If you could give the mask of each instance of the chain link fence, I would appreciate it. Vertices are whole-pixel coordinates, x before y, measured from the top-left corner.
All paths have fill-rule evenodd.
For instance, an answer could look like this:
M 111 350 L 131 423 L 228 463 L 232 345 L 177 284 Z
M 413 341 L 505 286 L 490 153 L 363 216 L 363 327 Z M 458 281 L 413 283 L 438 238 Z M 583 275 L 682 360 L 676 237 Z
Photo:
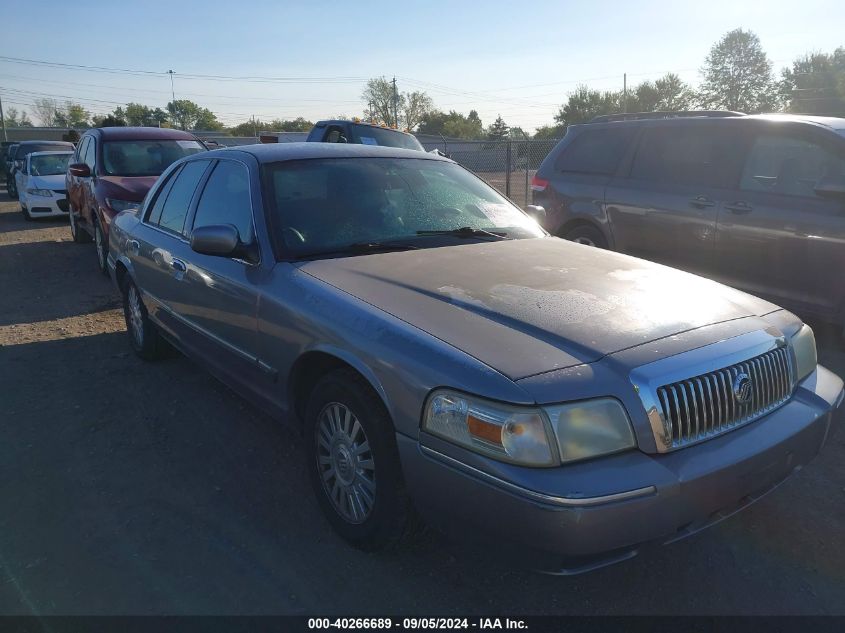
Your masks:
M 512 139 L 501 141 L 473 141 L 444 139 L 436 142 L 429 141 L 421 142 L 427 151 L 439 150 L 464 167 L 472 171 L 514 202 L 524 207 L 532 203 L 530 183 L 540 164 L 561 139 Z

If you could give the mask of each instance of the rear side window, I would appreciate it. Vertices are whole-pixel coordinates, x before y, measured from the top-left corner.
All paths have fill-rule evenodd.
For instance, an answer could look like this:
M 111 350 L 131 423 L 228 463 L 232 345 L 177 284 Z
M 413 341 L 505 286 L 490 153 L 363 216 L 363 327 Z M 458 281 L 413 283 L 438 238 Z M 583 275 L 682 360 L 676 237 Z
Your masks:
M 253 240 L 252 206 L 249 185 L 248 172 L 245 166 L 233 161 L 221 160 L 211 174 L 201 195 L 194 220 L 194 228 L 213 225 L 230 224 L 237 228 L 242 242 L 249 243 Z
M 815 196 L 815 186 L 822 177 L 845 177 L 845 157 L 835 154 L 820 145 L 804 139 L 784 135 L 768 134 L 757 137 L 751 148 L 743 172 L 740 185 L 742 190 L 765 192 L 777 194 L 811 197 Z
M 187 163 L 174 178 L 162 207 L 157 223 L 162 228 L 177 233 L 183 233 L 185 221 L 193 195 L 208 165 L 208 161 L 198 160 Z M 158 207 L 158 200 L 155 206 Z
M 556 162 L 556 168 L 563 172 L 610 175 L 614 173 L 636 131 L 634 127 L 608 128 L 582 131 L 565 149 Z
M 663 126 L 646 128 L 634 159 L 631 171 L 632 178 L 669 184 L 726 187 L 736 183 L 736 159 L 741 153 L 737 146 L 735 129 L 724 126 L 696 126 Z

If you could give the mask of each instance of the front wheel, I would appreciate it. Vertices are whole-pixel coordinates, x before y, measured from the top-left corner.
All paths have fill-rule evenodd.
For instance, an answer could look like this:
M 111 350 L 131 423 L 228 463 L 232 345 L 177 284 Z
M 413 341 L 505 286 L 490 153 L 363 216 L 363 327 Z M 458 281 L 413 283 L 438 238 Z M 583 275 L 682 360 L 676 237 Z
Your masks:
M 77 243 L 86 243 L 91 241 L 90 235 L 83 229 L 79 226 L 73 208 L 70 206 L 69 215 L 69 225 L 71 234 L 74 242 Z
M 351 370 L 341 369 L 324 376 L 313 389 L 307 405 L 305 445 L 312 484 L 322 510 L 336 532 L 356 547 L 370 551 L 386 548 L 397 543 L 405 533 L 413 512 L 404 486 L 392 422 L 380 398 L 360 376 Z
M 100 226 L 100 222 L 95 219 L 94 224 L 94 239 L 98 264 L 98 266 L 102 274 L 108 275 L 107 258 L 108 251 L 103 232 Z
M 562 237 L 567 240 L 586 245 L 604 249 L 608 249 L 608 243 L 604 236 L 597 228 L 591 226 L 583 225 L 574 228 L 566 232 Z

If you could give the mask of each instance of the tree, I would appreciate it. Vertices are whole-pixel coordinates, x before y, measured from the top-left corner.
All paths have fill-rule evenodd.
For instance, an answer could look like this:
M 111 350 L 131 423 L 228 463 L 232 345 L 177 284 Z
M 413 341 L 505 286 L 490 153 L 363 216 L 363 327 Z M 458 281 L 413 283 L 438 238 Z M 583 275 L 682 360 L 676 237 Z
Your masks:
M 183 130 L 193 129 L 202 115 L 202 108 L 192 101 L 183 99 L 169 102 L 166 107 L 171 121 L 178 127 Z
M 19 112 L 15 107 L 9 107 L 5 113 L 5 122 L 8 127 L 33 127 L 33 124 L 29 118 L 27 113 L 24 109 Z
M 549 124 L 536 128 L 535 133 L 532 138 L 535 139 L 559 139 L 563 137 L 566 131 L 565 126 L 559 125 L 550 126 Z
M 517 140 L 523 140 L 530 135 L 526 134 L 522 128 L 517 126 L 509 128 L 508 134 L 509 138 Z
M 559 125 L 565 127 L 569 125 L 578 124 L 587 122 L 596 116 L 621 112 L 621 93 L 617 92 L 592 90 L 585 85 L 580 85 L 569 95 L 567 103 L 560 107 L 558 114 L 554 118 Z
M 118 119 L 122 119 L 130 126 L 136 126 L 157 127 L 168 120 L 168 115 L 165 111 L 158 107 L 154 109 L 148 106 L 130 101 L 125 107 L 119 107 L 114 110 L 113 115 Z
M 200 108 L 197 119 L 193 126 L 193 129 L 208 131 L 215 131 L 222 130 L 223 126 L 217 119 L 215 114 L 207 108 Z
M 705 107 L 740 111 L 748 113 L 758 113 L 775 109 L 778 101 L 777 87 L 772 76 L 772 64 L 763 50 L 759 38 L 752 32 L 740 28 L 729 32 L 712 47 L 702 70 L 703 80 L 699 92 L 699 100 Z
M 111 114 L 104 116 L 97 116 L 93 117 L 93 127 L 103 128 L 104 127 L 119 127 L 126 126 L 126 121 L 123 119 L 118 117 L 113 114 Z
M 504 140 L 508 137 L 509 132 L 509 128 L 500 115 L 497 118 L 488 130 L 487 137 L 491 140 L 497 141 Z
M 81 105 L 67 100 L 63 106 L 58 106 L 55 113 L 54 125 L 59 127 L 74 128 L 85 128 L 90 127 L 90 112 Z
M 425 92 L 417 91 L 404 94 L 404 103 L 402 113 L 402 123 L 404 128 L 408 131 L 413 131 L 421 122 L 426 115 L 433 110 L 433 101 Z
M 383 77 L 369 79 L 361 97 L 363 102 L 367 104 L 364 115 L 366 119 L 382 122 L 387 126 L 398 127 L 398 122 L 394 114 L 394 88 L 392 82 Z M 405 104 L 403 94 L 396 92 L 396 112 L 404 110 Z
M 628 96 L 627 111 L 632 112 L 675 111 L 689 110 L 694 103 L 695 95 L 691 88 L 674 73 L 670 73 L 654 81 L 645 81 L 634 87 Z
M 48 127 L 54 127 L 56 124 L 56 115 L 59 108 L 59 104 L 56 100 L 48 98 L 40 98 L 34 100 L 33 107 L 33 111 L 36 118 L 39 122 L 41 126 Z
M 839 47 L 832 54 L 818 53 L 807 54 L 795 60 L 791 68 L 783 69 L 780 91 L 789 111 L 810 114 L 820 114 L 845 117 L 845 47 Z
M 448 138 L 479 139 L 483 137 L 483 127 L 477 112 L 473 110 L 466 116 L 453 110 L 447 113 L 437 110 L 433 110 L 424 116 L 417 129 L 418 134 L 441 135 Z

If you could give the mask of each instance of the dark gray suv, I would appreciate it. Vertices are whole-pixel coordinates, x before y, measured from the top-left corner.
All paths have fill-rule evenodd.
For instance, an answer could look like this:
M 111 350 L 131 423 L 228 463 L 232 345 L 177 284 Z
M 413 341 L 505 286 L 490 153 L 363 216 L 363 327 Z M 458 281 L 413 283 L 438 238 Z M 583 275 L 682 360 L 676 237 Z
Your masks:
M 701 274 L 770 299 L 808 317 L 845 326 L 845 284 L 830 283 L 845 269 L 845 119 L 797 115 L 742 115 L 738 113 L 702 113 L 697 116 L 667 118 L 639 115 L 631 121 L 602 116 L 589 124 L 570 127 L 565 137 L 541 164 L 532 185 L 534 203 L 547 208 L 546 229 L 556 235 L 580 242 L 616 250 Z

